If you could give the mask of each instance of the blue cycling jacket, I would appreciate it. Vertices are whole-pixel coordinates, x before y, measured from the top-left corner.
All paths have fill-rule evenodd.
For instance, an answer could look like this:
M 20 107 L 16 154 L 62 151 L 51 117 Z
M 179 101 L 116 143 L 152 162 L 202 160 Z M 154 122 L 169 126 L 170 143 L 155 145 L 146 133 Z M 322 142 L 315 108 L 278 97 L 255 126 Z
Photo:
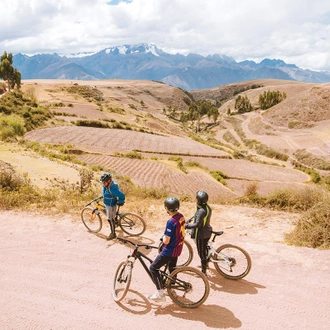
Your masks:
M 119 188 L 117 184 L 113 181 L 112 181 L 108 187 L 103 186 L 102 188 L 103 200 L 105 205 L 108 206 L 114 206 L 117 204 L 121 205 L 124 204 L 125 200 L 125 195 Z

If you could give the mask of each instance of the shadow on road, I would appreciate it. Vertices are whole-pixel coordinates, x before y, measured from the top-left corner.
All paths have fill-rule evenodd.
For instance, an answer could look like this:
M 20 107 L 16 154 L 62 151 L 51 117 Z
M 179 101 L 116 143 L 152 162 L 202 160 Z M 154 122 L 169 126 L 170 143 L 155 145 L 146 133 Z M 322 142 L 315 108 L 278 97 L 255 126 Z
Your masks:
M 162 304 L 155 303 L 151 303 L 145 296 L 134 290 L 129 290 L 125 299 L 121 302 L 117 303 L 122 309 L 130 313 L 142 315 L 150 312 L 155 309 L 155 315 L 170 315 L 173 317 L 204 323 L 207 327 L 218 328 L 238 328 L 242 326 L 241 321 L 235 317 L 235 315 L 229 310 L 221 306 L 210 304 L 204 304 L 196 308 L 191 309 L 187 308 L 182 308 L 176 305 L 167 297 L 167 302 Z
M 222 276 L 214 269 L 208 269 L 207 273 L 211 290 L 220 291 L 235 294 L 257 294 L 259 289 L 265 289 L 266 287 L 262 285 L 256 283 L 250 282 L 244 279 L 237 280 L 233 280 L 227 279 Z
M 187 320 L 204 323 L 207 327 L 216 328 L 239 328 L 242 326 L 242 322 L 238 319 L 235 316 L 231 311 L 223 307 L 217 305 L 209 304 L 204 304 L 194 309 L 181 308 L 172 304 L 165 307 L 159 308 L 155 311 L 155 315 L 171 315 L 171 316 Z

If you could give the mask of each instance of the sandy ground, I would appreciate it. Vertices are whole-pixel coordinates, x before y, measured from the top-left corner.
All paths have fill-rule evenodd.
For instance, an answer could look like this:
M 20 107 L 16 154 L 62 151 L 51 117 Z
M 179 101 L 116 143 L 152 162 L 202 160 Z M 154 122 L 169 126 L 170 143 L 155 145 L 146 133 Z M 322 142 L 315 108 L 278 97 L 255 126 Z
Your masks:
M 107 242 L 104 237 L 110 230 L 105 226 L 98 235 L 88 233 L 80 221 L 69 216 L 55 218 L 41 214 L 4 211 L 0 213 L 0 248 L 1 252 L 0 275 L 0 330 L 41 329 L 145 329 L 179 329 L 185 327 L 191 329 L 293 329 L 330 329 L 330 252 L 288 246 L 282 243 L 284 233 L 290 230 L 296 215 L 235 206 L 221 208 L 221 220 L 215 219 L 212 226 L 217 230 L 224 229 L 225 233 L 218 243 L 234 243 L 243 247 L 250 253 L 253 263 L 252 269 L 245 279 L 234 281 L 227 280 L 217 274 L 212 264 L 208 273 L 211 289 L 209 299 L 197 309 L 181 309 L 168 298 L 164 304 L 150 303 L 146 296 L 156 290 L 139 263 L 135 265 L 130 291 L 121 305 L 114 302 L 111 293 L 113 277 L 117 265 L 129 253 L 129 248 L 117 242 Z M 157 228 L 152 231 L 147 230 L 140 241 L 156 244 L 161 231 Z M 198 266 L 198 258 L 194 258 L 192 265 Z

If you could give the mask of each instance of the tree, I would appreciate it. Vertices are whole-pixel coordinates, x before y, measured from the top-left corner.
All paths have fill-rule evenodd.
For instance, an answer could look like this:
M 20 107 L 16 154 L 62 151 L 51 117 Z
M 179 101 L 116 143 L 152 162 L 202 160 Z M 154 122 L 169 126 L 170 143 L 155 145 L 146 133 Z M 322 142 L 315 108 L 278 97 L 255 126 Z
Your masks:
M 191 103 L 188 110 L 188 119 L 192 121 L 196 121 L 197 122 L 196 126 L 196 130 L 200 132 L 200 122 L 203 116 L 207 115 L 206 116 L 213 119 L 214 123 L 217 121 L 219 114 L 218 109 L 209 101 L 199 101 Z
M 12 53 L 7 54 L 6 50 L 1 57 L 0 68 L 0 78 L 7 82 L 8 86 L 8 90 L 15 88 L 15 86 L 19 89 L 21 86 L 21 74 L 18 70 L 13 67 L 13 59 Z
M 243 96 L 239 95 L 235 100 L 235 108 L 239 114 L 240 113 L 250 112 L 254 110 L 252 105 L 251 105 L 250 101 L 247 96 Z
M 264 93 L 259 95 L 259 99 L 258 101 L 259 105 L 262 110 L 265 110 L 283 101 L 286 97 L 287 96 L 285 92 L 276 91 L 272 91 L 268 90 L 267 93 L 265 90 Z

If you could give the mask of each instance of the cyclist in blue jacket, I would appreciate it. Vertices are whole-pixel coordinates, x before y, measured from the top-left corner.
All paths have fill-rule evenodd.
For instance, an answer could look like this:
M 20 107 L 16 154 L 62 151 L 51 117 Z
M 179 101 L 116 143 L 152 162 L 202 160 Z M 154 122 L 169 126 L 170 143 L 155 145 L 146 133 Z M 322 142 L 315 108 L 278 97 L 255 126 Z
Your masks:
M 119 189 L 118 185 L 112 179 L 112 175 L 109 173 L 103 173 L 101 176 L 99 181 L 103 183 L 102 192 L 103 196 L 103 200 L 106 208 L 106 213 L 110 226 L 111 232 L 107 239 L 110 240 L 116 238 L 114 219 L 115 219 L 117 205 L 120 206 L 125 203 L 125 194 Z

